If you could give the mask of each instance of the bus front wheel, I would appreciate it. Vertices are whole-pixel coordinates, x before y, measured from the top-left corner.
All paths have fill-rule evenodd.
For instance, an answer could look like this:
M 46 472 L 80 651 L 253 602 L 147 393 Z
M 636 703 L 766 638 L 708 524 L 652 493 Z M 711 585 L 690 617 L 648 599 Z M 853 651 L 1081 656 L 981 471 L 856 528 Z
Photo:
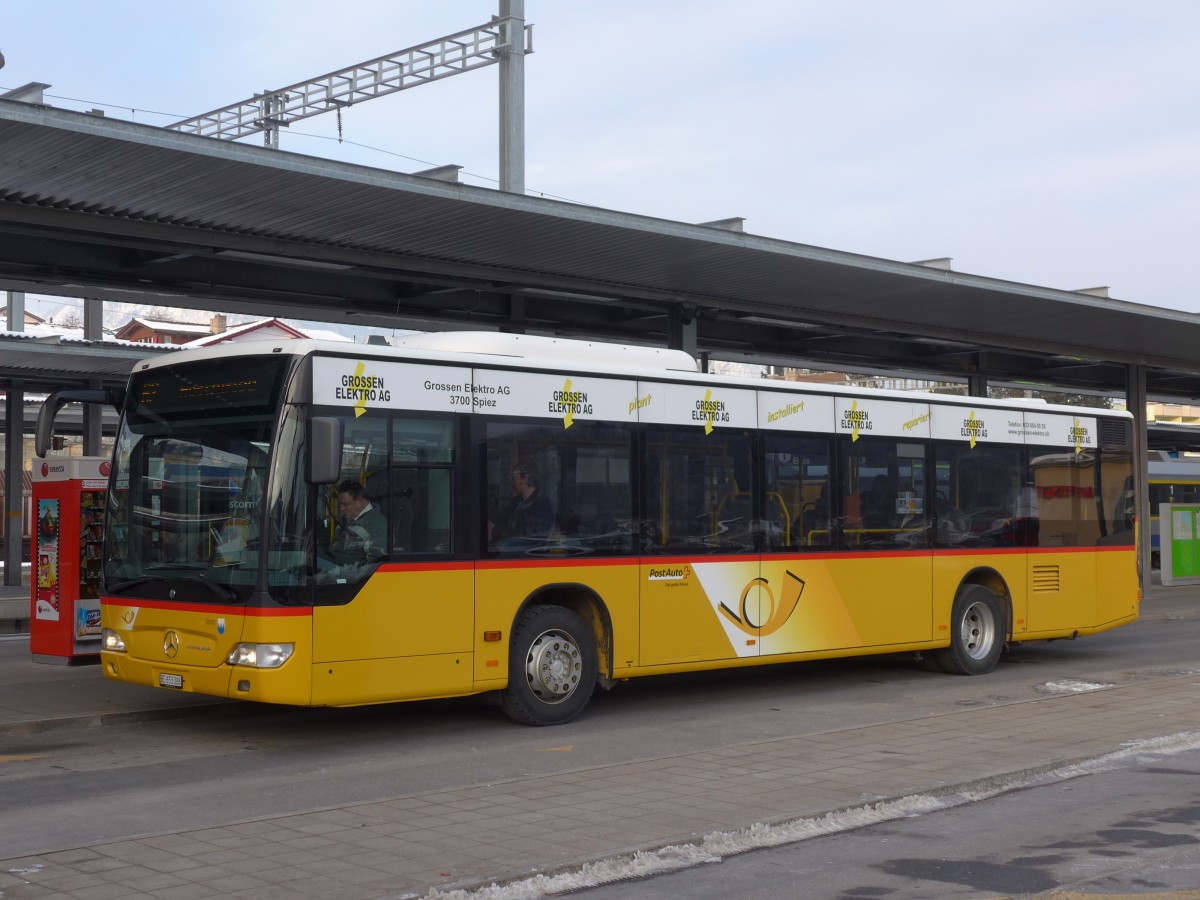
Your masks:
M 514 628 L 510 644 L 509 665 L 509 686 L 501 693 L 501 705 L 506 714 L 516 722 L 538 726 L 564 724 L 580 715 L 590 698 L 597 678 L 597 655 L 591 632 L 579 616 L 565 607 L 549 605 L 529 608 Z
M 934 651 L 933 657 L 943 670 L 951 674 L 974 675 L 987 673 L 995 667 L 1003 648 L 1005 631 L 1004 618 L 1000 601 L 989 589 L 979 585 L 964 585 L 959 589 L 953 604 L 950 623 L 951 641 L 949 647 Z

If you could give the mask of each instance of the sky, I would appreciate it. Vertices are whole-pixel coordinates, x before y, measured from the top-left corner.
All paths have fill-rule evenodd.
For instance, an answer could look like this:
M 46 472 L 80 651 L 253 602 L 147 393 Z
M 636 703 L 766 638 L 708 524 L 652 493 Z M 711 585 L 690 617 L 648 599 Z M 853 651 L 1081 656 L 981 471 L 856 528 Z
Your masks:
M 825 0 L 604 0 L 524 0 L 535 52 L 526 59 L 526 184 L 528 193 L 688 223 L 744 216 L 747 233 L 904 262 L 949 257 L 956 271 L 1067 290 L 1107 286 L 1115 299 L 1200 313 L 1200 279 L 1193 273 L 1193 242 L 1200 233 L 1200 6 L 1191 0 Z M 478 25 L 498 12 L 498 0 L 363 0 L 342 6 L 309 0 L 208 0 L 198 3 L 133 0 L 39 0 L 0 8 L 0 91 L 35 81 L 49 83 L 47 102 L 71 110 L 102 109 L 112 117 L 160 126 Z M 338 121 L 332 113 L 304 121 L 282 135 L 282 150 L 403 172 L 460 164 L 466 182 L 494 188 L 498 174 L 497 67 L 491 67 L 355 105 Z

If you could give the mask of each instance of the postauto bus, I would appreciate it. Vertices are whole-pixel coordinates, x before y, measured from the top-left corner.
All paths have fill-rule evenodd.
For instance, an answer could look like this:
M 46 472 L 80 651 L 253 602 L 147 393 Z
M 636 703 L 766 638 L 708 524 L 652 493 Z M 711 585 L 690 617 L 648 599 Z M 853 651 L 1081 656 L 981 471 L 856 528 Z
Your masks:
M 419 336 L 395 347 L 301 341 L 224 344 L 138 364 L 125 390 L 106 396 L 121 409 L 106 510 L 102 665 L 105 676 L 151 688 L 283 704 L 341 706 L 494 693 L 516 721 L 539 725 L 564 723 L 581 713 L 595 689 L 640 676 L 904 651 L 947 673 L 982 674 L 992 669 L 1006 643 L 1088 635 L 1135 621 L 1140 603 L 1133 526 L 1125 489 L 1133 475 L 1130 415 L 1017 401 L 863 390 L 705 375 L 685 353 L 516 335 L 459 333 Z M 37 440 L 45 446 L 57 407 L 80 391 L 48 399 Z M 349 542 L 364 514 L 378 524 Z

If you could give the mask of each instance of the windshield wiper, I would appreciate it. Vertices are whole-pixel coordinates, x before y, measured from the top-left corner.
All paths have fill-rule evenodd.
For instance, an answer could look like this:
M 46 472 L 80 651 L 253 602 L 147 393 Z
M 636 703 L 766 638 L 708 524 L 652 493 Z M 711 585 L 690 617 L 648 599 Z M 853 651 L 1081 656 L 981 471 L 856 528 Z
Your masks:
M 105 586 L 107 590 L 118 591 L 123 591 L 136 586 L 152 581 L 161 579 L 161 576 L 142 576 L 124 581 L 107 583 Z
M 190 564 L 162 564 L 146 568 L 148 574 L 125 581 L 107 585 L 110 590 L 121 591 L 152 581 L 165 582 L 175 580 L 203 585 L 221 599 L 229 601 L 239 601 L 238 594 L 231 588 L 213 581 L 203 575 L 203 568 Z M 156 574 L 162 572 L 170 574 Z

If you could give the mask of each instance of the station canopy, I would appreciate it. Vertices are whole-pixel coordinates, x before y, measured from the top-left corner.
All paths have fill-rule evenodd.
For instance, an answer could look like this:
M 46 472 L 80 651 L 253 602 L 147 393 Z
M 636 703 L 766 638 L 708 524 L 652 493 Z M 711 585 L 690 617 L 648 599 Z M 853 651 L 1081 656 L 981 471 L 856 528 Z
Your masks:
M 257 315 L 423 330 L 496 328 L 633 343 L 680 346 L 680 334 L 711 359 L 955 378 L 982 375 L 993 381 L 1031 382 L 1084 391 L 1122 392 L 1131 366 L 1145 366 L 1148 396 L 1200 398 L 1200 316 L 1075 292 L 1050 289 L 788 242 L 711 225 L 681 223 L 342 163 L 19 102 L 0 100 L 0 289 Z M 0 344 L 0 377 L 32 379 L 51 351 L 6 338 Z M 124 359 L 96 365 L 103 379 L 126 364 Z

